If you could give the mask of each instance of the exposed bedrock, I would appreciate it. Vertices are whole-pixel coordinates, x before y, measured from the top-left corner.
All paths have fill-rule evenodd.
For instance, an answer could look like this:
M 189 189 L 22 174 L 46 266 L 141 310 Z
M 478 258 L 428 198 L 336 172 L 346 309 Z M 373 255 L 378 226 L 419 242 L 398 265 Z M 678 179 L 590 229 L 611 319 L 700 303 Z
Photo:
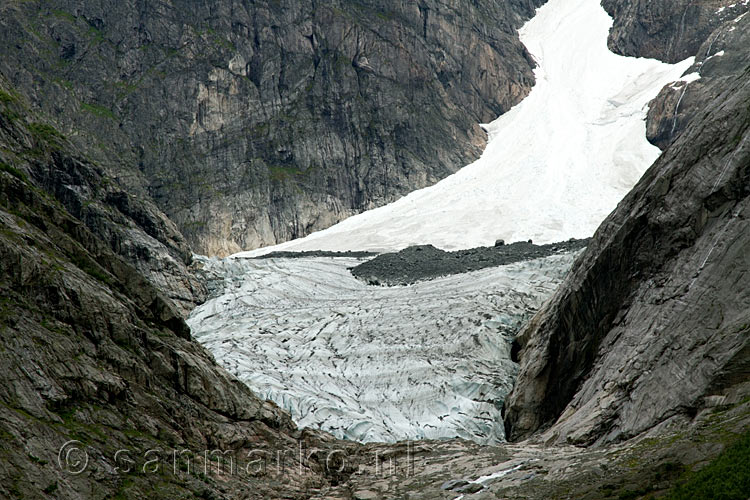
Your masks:
M 555 296 L 519 334 L 521 369 L 515 388 L 505 403 L 506 431 L 510 439 L 520 439 L 551 425 L 546 437 L 554 441 L 568 441 L 580 444 L 611 442 L 628 438 L 675 416 L 690 417 L 716 397 L 732 400 L 747 392 L 750 327 L 750 293 L 745 285 L 750 267 L 750 223 L 750 67 L 746 62 L 733 78 L 726 78 L 716 96 L 645 175 L 598 231 Z
M 674 63 L 695 55 L 708 36 L 731 16 L 747 11 L 747 2 L 728 0 L 699 1 L 691 0 L 602 0 L 601 4 L 614 19 L 614 25 L 610 33 L 608 44 L 613 52 L 628 56 L 653 58 Z
M 688 126 L 697 115 L 722 92 L 727 80 L 736 77 L 746 66 L 750 41 L 750 17 L 746 15 L 750 7 L 750 3 L 731 0 L 721 0 L 709 2 L 696 2 L 692 0 L 628 1 L 603 0 L 602 4 L 614 18 L 614 26 L 610 33 L 609 46 L 614 52 L 629 56 L 654 58 L 673 63 L 694 55 L 696 63 L 686 72 L 692 76 L 685 81 L 666 86 L 650 105 L 647 124 L 647 136 L 652 143 L 663 149 L 669 146 Z
M 220 1 L 159 3 L 56 0 L 52 2 L 5 2 L 1 7 L 0 72 L 35 105 L 51 115 L 64 133 L 86 150 L 132 192 L 149 197 L 175 222 L 197 253 L 221 255 L 299 237 L 433 183 L 476 159 L 487 137 L 477 124 L 494 119 L 526 96 L 534 82 L 533 62 L 515 31 L 543 0 L 478 3 L 465 1 L 388 2 L 383 0 L 318 2 L 262 2 Z
M 337 483 L 351 471 L 331 472 L 317 454 L 299 460 L 299 446 L 326 449 L 333 437 L 312 431 L 297 431 L 288 415 L 272 403 L 260 399 L 247 387 L 218 366 L 209 353 L 189 337 L 191 332 L 176 309 L 195 299 L 185 268 L 184 242 L 154 207 L 122 194 L 90 161 L 78 155 L 63 136 L 39 116 L 30 114 L 21 97 L 0 79 L 0 378 L 0 434 L 4 443 L 0 454 L 0 498 L 174 498 L 198 496 L 205 498 L 310 498 L 310 489 Z M 227 450 L 221 461 L 237 460 L 261 449 L 288 450 L 289 466 L 281 483 L 264 472 L 253 475 L 224 474 L 215 481 L 207 477 L 221 475 L 197 464 L 203 450 Z M 187 450 L 181 469 L 171 463 L 172 450 Z M 150 474 L 140 467 L 148 458 L 161 462 Z

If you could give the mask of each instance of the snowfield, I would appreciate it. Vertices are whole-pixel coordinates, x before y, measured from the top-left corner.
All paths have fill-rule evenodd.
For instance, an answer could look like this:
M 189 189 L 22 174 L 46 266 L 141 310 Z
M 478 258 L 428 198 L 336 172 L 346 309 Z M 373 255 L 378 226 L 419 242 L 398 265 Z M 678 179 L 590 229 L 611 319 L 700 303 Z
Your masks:
M 354 278 L 347 269 L 361 262 L 352 258 L 250 259 L 203 259 L 204 272 L 215 277 L 215 298 L 198 307 L 187 320 L 195 338 L 212 352 L 222 365 L 260 395 L 288 410 L 299 426 L 322 428 L 341 438 L 363 441 L 394 441 L 407 439 L 464 437 L 482 443 L 496 443 L 505 439 L 501 411 L 503 400 L 511 388 L 518 366 L 510 360 L 510 347 L 515 332 L 553 291 L 574 259 L 571 253 L 398 287 L 372 287 Z
M 654 60 L 615 56 L 607 47 L 607 35 L 613 21 L 596 0 L 550 0 L 520 31 L 521 39 L 538 63 L 536 84 L 525 100 L 485 127 L 490 139 L 482 158 L 433 186 L 412 193 L 391 204 L 351 217 L 332 227 L 297 240 L 240 254 L 244 256 L 264 254 L 276 250 L 353 250 L 396 251 L 413 244 L 432 244 L 447 251 L 490 245 L 499 237 L 509 242 L 533 239 L 537 244 L 589 237 L 661 153 L 646 140 L 645 121 L 648 104 L 663 86 L 677 80 L 693 63 L 693 57 L 674 66 Z

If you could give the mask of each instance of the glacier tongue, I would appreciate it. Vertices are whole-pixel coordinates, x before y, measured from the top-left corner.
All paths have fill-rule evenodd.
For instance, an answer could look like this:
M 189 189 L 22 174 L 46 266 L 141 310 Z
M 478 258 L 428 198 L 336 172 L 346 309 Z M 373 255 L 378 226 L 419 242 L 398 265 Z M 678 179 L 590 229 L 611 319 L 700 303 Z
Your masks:
M 520 31 L 521 39 L 538 62 L 537 81 L 529 96 L 507 113 L 486 126 L 490 139 L 482 158 L 435 185 L 414 192 L 389 205 L 351 217 L 330 228 L 296 240 L 242 254 L 259 255 L 275 250 L 355 250 L 396 251 L 412 244 L 431 244 L 444 249 L 460 249 L 491 245 L 498 237 L 510 242 L 530 239 L 542 243 L 589 237 L 659 155 L 659 149 L 647 142 L 645 122 L 648 103 L 665 85 L 678 79 L 692 65 L 692 58 L 672 66 L 658 61 L 617 56 L 607 49 L 607 35 L 612 22 L 597 0 L 549 0 Z
M 202 259 L 205 274 L 214 276 L 217 296 L 196 309 L 187 320 L 197 340 L 209 349 L 222 365 L 261 395 L 288 409 L 299 426 L 322 428 L 339 437 L 361 441 L 393 441 L 407 439 L 464 437 L 482 443 L 496 443 L 505 438 L 500 410 L 518 369 L 510 359 L 510 345 L 517 328 L 551 293 L 575 258 L 567 254 L 447 277 L 403 287 L 369 287 L 352 276 L 348 269 L 361 261 L 349 258 L 251 259 Z
M 596 0 L 549 0 L 521 30 L 521 38 L 538 62 L 537 82 L 528 98 L 486 127 L 490 139 L 482 158 L 435 185 L 413 193 L 389 205 L 350 218 L 330 228 L 295 241 L 236 255 L 226 260 L 203 260 L 206 273 L 213 276 L 221 293 L 194 311 L 188 321 L 197 339 L 212 351 L 218 361 L 254 390 L 289 410 L 299 425 L 320 427 L 340 437 L 362 441 L 387 441 L 460 436 L 487 444 L 504 439 L 500 408 L 517 371 L 509 356 L 510 341 L 520 323 L 548 297 L 572 262 L 572 255 L 561 255 L 395 288 L 368 287 L 351 276 L 346 267 L 356 265 L 355 259 L 327 258 L 249 260 L 242 258 L 280 250 L 356 250 L 395 251 L 413 244 L 432 244 L 445 250 L 489 246 L 498 238 L 542 243 L 589 237 L 660 153 L 645 138 L 647 104 L 665 84 L 678 80 L 693 60 L 674 65 L 618 56 L 607 50 L 607 37 L 612 21 Z

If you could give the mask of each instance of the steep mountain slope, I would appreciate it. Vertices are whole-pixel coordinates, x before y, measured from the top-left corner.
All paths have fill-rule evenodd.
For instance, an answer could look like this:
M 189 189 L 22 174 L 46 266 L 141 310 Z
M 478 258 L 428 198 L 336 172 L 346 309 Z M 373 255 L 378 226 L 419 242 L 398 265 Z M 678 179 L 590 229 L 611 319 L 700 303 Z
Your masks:
M 329 471 L 317 456 L 299 457 L 299 443 L 324 449 L 331 437 L 297 432 L 288 416 L 272 403 L 261 401 L 244 385 L 219 368 L 208 353 L 190 339 L 190 332 L 171 301 L 153 285 L 188 293 L 190 288 L 170 287 L 182 275 L 184 285 L 191 282 L 172 254 L 185 245 L 155 209 L 118 191 L 115 183 L 74 152 L 66 139 L 40 117 L 30 113 L 22 98 L 3 83 L 0 92 L 0 377 L 3 383 L 0 389 L 0 495 L 4 498 L 176 498 L 189 496 L 267 498 L 272 496 L 307 497 L 311 488 L 337 482 L 344 468 Z M 289 451 L 289 470 L 275 480 L 267 470 L 251 474 L 227 474 L 214 455 L 200 455 L 216 450 L 227 451 L 220 463 L 247 456 L 248 450 L 270 454 Z M 138 269 L 125 259 L 138 259 Z
M 665 84 L 675 82 L 692 63 L 689 59 L 672 66 L 657 61 L 617 56 L 607 49 L 607 38 L 612 20 L 595 1 L 567 0 L 544 5 L 519 34 L 539 64 L 535 71 L 537 82 L 530 95 L 513 109 L 486 126 L 491 140 L 480 159 L 435 185 L 409 194 L 393 203 L 350 218 L 333 227 L 296 241 L 243 254 L 255 255 L 274 250 L 355 250 L 394 251 L 412 244 L 430 244 L 443 249 L 469 248 L 492 245 L 498 237 L 510 242 L 529 240 L 546 243 L 589 237 L 661 152 L 646 140 L 644 121 L 648 104 Z
M 388 497 L 456 499 L 475 491 L 473 498 L 633 498 L 668 489 L 685 468 L 699 467 L 750 426 L 749 297 L 747 290 L 750 200 L 750 65 L 747 52 L 750 16 L 740 17 L 748 2 L 739 2 L 700 48 L 713 57 L 696 58 L 702 79 L 667 87 L 652 105 L 651 125 L 677 120 L 677 127 L 655 141 L 667 150 L 602 227 L 557 294 L 520 335 L 521 376 L 505 408 L 509 436 L 534 440 L 496 448 L 459 441 L 360 445 L 335 440 L 325 433 L 295 430 L 288 415 L 219 368 L 208 353 L 193 341 L 179 313 L 203 298 L 204 290 L 189 274 L 190 252 L 178 229 L 152 204 L 126 193 L 155 187 L 136 167 L 130 133 L 155 134 L 158 120 L 142 124 L 135 113 L 121 128 L 82 82 L 91 77 L 103 100 L 110 97 L 98 76 L 114 69 L 90 64 L 109 50 L 127 50 L 112 41 L 94 16 L 90 29 L 80 11 L 49 10 L 50 2 L 10 0 L 0 6 L 4 55 L 0 67 L 22 84 L 20 93 L 0 79 L 0 380 L 0 496 L 11 498 L 375 498 Z M 143 14 L 136 30 L 119 33 L 142 38 L 180 36 L 184 4 L 76 3 L 76 10 L 113 6 L 108 23 L 128 18 L 124 11 Z M 168 93 L 181 87 L 159 68 L 187 56 L 176 54 L 139 74 L 137 83 L 118 77 L 119 87 L 168 124 L 183 102 Z M 233 248 L 226 234 L 248 234 L 220 219 L 212 229 L 193 228 L 192 240 L 219 249 Z M 691 2 L 621 2 L 624 13 L 634 5 L 681 9 L 684 33 L 703 32 L 692 25 Z M 205 63 L 189 40 L 212 41 L 227 51 L 213 27 L 187 38 L 186 52 Z M 401 6 L 419 10 L 424 35 L 437 6 L 426 2 Z M 227 127 L 203 135 L 220 157 L 232 149 L 216 139 Z M 334 323 L 355 332 L 356 320 L 335 315 L 337 304 L 319 314 L 334 314 Z M 373 66 L 369 56 L 350 60 L 358 79 Z M 22 93 L 57 117 L 58 124 L 30 109 Z M 304 282 L 297 262 L 296 282 L 275 276 L 278 289 Z M 361 2 L 346 2 L 330 15 L 348 18 L 344 9 L 362 9 Z M 217 9 L 238 7 L 236 19 L 251 18 L 243 5 L 224 2 Z M 24 24 L 40 12 L 60 24 Z M 392 311 L 395 328 L 418 317 Z M 219 121 L 224 112 L 201 115 L 200 126 Z M 139 66 L 141 58 L 131 55 L 116 71 Z M 214 208 L 193 205 L 195 221 Z M 89 74 L 65 63 L 79 56 Z M 280 182 L 292 173 L 265 167 Z M 228 103 L 210 90 L 204 103 Z M 650 20 L 641 18 L 628 28 L 633 35 Z M 366 19 L 393 22 L 383 11 Z M 51 62 L 45 70 L 25 70 L 41 61 Z M 710 2 L 718 16 L 728 1 Z M 261 7 L 276 15 L 282 1 Z M 29 42 L 17 36 L 27 27 L 34 37 Z M 283 314 L 271 315 L 273 328 L 284 322 Z M 206 75 L 227 61 L 205 65 Z M 143 158 L 156 158 L 161 150 L 153 148 Z M 69 140 L 73 139 L 89 152 L 83 155 Z M 344 341 L 333 330 L 325 340 Z M 334 289 L 331 302 L 344 302 Z M 167 143 L 183 132 L 168 132 Z M 200 13 L 206 4 L 188 4 Z M 502 4 L 518 9 L 522 1 Z M 719 42 L 725 55 L 713 52 Z
M 31 178 L 37 186 L 54 196 L 69 213 L 84 223 L 87 228 L 142 274 L 184 314 L 205 299 L 205 289 L 188 270 L 193 256 L 182 235 L 171 221 L 151 203 L 128 193 L 119 183 L 108 177 L 100 166 L 71 153 L 69 140 L 47 121 L 30 111 L 29 104 L 22 95 L 4 81 L 0 79 L 0 163 Z
M 705 1 L 685 0 L 602 0 L 602 5 L 614 19 L 614 25 L 609 38 L 609 47 L 613 52 L 629 56 L 654 58 L 673 63 L 700 53 L 699 49 L 704 43 L 726 19 L 735 17 L 746 11 L 750 3 L 746 0 L 715 0 Z
M 739 402 L 748 395 L 750 300 L 744 282 L 750 267 L 748 258 L 750 199 L 750 54 L 745 45 L 733 76 L 722 78 L 719 92 L 692 121 L 597 232 L 590 245 L 550 303 L 529 324 L 518 337 L 521 351 L 521 372 L 515 388 L 506 402 L 506 428 L 510 437 L 516 440 L 554 422 L 547 435 L 555 440 L 580 443 L 609 442 L 628 438 L 672 418 L 688 418 L 711 404 Z M 747 32 L 749 19 L 740 19 L 736 29 Z
M 747 27 L 750 2 L 739 2 L 728 7 L 716 9 L 713 14 L 711 26 L 716 26 L 697 51 L 695 65 L 687 71 L 691 76 L 689 83 L 665 87 L 657 98 L 652 102 L 649 110 L 648 135 L 650 141 L 663 149 L 678 137 L 692 121 L 702 113 L 709 103 L 718 97 L 730 82 L 744 67 L 750 42 L 750 31 Z
M 134 1 L 10 1 L 0 4 L 0 71 L 34 105 L 55 118 L 61 130 L 139 196 L 150 196 L 176 223 L 196 251 L 206 254 L 225 254 L 306 235 L 360 211 L 389 202 L 413 190 L 433 183 L 478 157 L 486 136 L 477 125 L 507 111 L 528 93 L 534 81 L 532 63 L 515 30 L 544 0 L 497 2 L 390 2 L 381 0 L 320 2 L 290 0 L 253 2 L 212 0 L 145 3 Z

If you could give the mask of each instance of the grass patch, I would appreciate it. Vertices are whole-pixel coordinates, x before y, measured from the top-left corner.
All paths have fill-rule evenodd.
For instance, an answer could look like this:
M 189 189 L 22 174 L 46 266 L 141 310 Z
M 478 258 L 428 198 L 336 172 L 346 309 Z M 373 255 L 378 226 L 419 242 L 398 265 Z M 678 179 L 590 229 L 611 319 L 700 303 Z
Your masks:
M 117 491 L 112 498 L 112 500 L 125 500 L 129 498 L 128 491 L 134 484 L 133 480 L 129 478 L 125 478 L 119 486 Z
M 746 432 L 739 440 L 728 448 L 711 463 L 697 472 L 688 472 L 681 478 L 681 482 L 664 498 L 668 500 L 747 500 L 750 496 L 750 443 L 750 432 Z
M 11 94 L 4 91 L 0 90 L 0 103 L 6 104 L 15 103 L 17 100 L 17 98 Z
M 61 140 L 65 138 L 60 132 L 49 124 L 36 122 L 33 122 L 28 125 L 28 128 L 31 133 L 38 142 L 42 142 L 54 146 L 59 146 Z
M 93 26 L 89 26 L 88 33 L 88 35 L 92 38 L 95 43 L 101 43 L 105 41 L 104 33 L 100 30 L 97 28 Z
M 73 15 L 67 12 L 60 10 L 52 10 L 51 12 L 53 16 L 59 19 L 67 21 L 71 23 L 75 23 L 76 19 Z
M 74 254 L 70 256 L 71 260 L 78 268 L 104 284 L 111 285 L 111 280 L 109 276 L 90 259 L 80 254 Z
M 86 103 L 82 103 L 80 108 L 84 111 L 92 114 L 99 117 L 108 118 L 113 120 L 117 119 L 115 114 L 110 110 L 102 106 L 91 104 Z
M 268 166 L 269 175 L 269 179 L 273 181 L 281 182 L 289 180 L 301 175 L 305 175 L 303 171 L 296 167 L 280 166 Z
M 1 111 L 0 110 L 0 114 L 6 118 L 9 122 L 14 122 L 18 120 L 21 116 L 17 111 L 10 109 L 5 109 Z
M 24 182 L 28 182 L 27 176 L 22 172 L 16 168 L 4 162 L 0 162 L 0 171 L 8 173 Z
M 37 463 L 41 465 L 46 465 L 48 462 L 45 460 L 39 458 L 34 455 L 29 453 L 28 456 L 29 459 L 33 462 Z

